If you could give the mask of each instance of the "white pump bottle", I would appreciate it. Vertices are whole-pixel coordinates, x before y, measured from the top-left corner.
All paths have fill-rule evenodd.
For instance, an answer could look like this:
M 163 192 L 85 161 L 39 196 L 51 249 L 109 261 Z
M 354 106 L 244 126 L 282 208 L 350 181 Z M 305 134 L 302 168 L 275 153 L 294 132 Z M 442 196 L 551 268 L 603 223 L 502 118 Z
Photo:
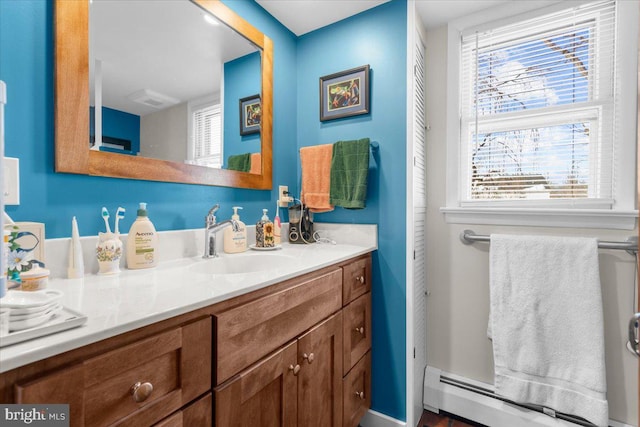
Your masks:
M 146 203 L 140 203 L 137 212 L 137 217 L 128 232 L 126 254 L 127 268 L 132 269 L 138 269 L 151 268 L 157 266 L 158 256 L 157 250 L 158 242 L 158 235 L 153 224 L 148 217 Z
M 233 207 L 234 213 L 231 218 L 236 221 L 238 226 L 235 232 L 232 227 L 226 227 L 224 230 L 224 252 L 230 254 L 243 252 L 247 250 L 247 233 L 245 223 L 242 222 L 238 214 L 238 209 L 243 209 L 242 207 L 237 206 Z

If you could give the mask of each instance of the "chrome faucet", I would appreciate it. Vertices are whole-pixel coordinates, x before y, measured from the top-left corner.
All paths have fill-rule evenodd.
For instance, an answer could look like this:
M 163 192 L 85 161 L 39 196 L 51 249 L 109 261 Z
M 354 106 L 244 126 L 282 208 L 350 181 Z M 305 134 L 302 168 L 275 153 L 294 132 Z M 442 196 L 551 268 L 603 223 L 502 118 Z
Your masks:
M 232 226 L 233 231 L 238 231 L 239 225 L 236 220 L 232 219 L 217 223 L 216 220 L 215 213 L 219 208 L 219 204 L 217 204 L 211 208 L 205 218 L 205 248 L 203 258 L 213 258 L 218 257 L 216 249 L 216 232 L 221 229 L 229 225 Z

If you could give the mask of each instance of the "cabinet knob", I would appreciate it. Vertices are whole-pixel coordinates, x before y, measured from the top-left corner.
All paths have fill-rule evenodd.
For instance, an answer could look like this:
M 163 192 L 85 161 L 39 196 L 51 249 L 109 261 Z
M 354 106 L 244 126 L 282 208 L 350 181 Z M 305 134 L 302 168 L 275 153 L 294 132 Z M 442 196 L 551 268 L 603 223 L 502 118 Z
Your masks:
M 130 393 L 133 397 L 134 401 L 138 403 L 145 401 L 150 396 L 153 391 L 153 385 L 149 382 L 140 383 L 142 382 L 136 382 L 130 389 Z
M 297 376 L 301 368 L 300 365 L 296 364 L 294 367 L 294 365 L 290 365 L 288 369 L 293 372 L 293 375 L 296 376 Z
M 359 283 L 363 284 L 365 283 L 365 279 L 363 275 L 356 277 L 356 281 L 361 282 Z
M 310 365 L 313 362 L 315 358 L 314 353 L 311 353 L 307 355 L 305 352 L 303 355 L 303 359 L 307 360 L 307 361 Z
M 360 392 L 356 391 L 355 394 L 355 396 L 363 400 L 364 400 L 364 392 Z
M 355 328 L 356 332 L 358 332 L 362 335 L 364 335 L 364 327 L 358 327 L 360 328 Z

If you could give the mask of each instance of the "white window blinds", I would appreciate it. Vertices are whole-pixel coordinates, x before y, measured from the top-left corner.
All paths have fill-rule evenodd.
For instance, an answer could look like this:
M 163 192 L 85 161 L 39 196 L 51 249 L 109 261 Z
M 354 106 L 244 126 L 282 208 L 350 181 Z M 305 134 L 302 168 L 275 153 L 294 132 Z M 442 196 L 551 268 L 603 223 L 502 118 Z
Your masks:
M 616 80 L 615 41 L 616 1 L 601 1 L 486 30 L 463 34 L 461 56 L 461 161 L 462 205 L 556 204 L 560 203 L 596 207 L 611 207 L 613 194 L 613 163 L 616 121 L 615 84 Z
M 214 105 L 210 105 L 194 110 L 192 114 L 193 125 L 193 157 L 190 163 L 217 168 L 222 168 L 222 136 L 221 110 L 220 103 Z

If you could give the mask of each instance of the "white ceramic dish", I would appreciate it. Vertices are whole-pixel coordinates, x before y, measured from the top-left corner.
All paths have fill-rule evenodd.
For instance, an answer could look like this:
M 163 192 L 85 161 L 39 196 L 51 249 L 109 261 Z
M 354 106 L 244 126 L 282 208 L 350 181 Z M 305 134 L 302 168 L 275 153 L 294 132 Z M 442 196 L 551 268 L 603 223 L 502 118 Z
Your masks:
M 62 305 L 57 305 L 57 306 L 39 316 L 26 319 L 23 320 L 9 321 L 9 331 L 19 331 L 36 327 L 45 323 L 52 319 L 52 317 L 58 313 L 62 310 Z
M 10 332 L 0 340 L 0 347 L 4 347 L 35 338 L 55 333 L 80 326 L 87 322 L 87 316 L 81 313 L 77 312 L 63 306 L 61 311 L 52 316 L 50 320 L 38 326 L 23 330 Z
M 12 290 L 7 292 L 5 296 L 0 301 L 0 307 L 15 309 L 40 308 L 57 300 L 63 295 L 63 292 L 55 289 L 46 289 L 48 290 L 36 291 L 16 291 Z
M 46 314 L 46 313 L 58 308 L 62 305 L 56 301 L 46 305 L 41 308 L 40 307 L 31 309 L 9 309 L 10 313 L 9 320 L 14 321 L 24 320 L 41 316 Z M 26 310 L 31 310 L 27 312 Z
M 277 245 L 272 247 L 258 247 L 254 244 L 250 245 L 249 244 L 249 248 L 253 250 L 262 251 L 271 251 L 281 249 L 282 247 L 281 245 Z

